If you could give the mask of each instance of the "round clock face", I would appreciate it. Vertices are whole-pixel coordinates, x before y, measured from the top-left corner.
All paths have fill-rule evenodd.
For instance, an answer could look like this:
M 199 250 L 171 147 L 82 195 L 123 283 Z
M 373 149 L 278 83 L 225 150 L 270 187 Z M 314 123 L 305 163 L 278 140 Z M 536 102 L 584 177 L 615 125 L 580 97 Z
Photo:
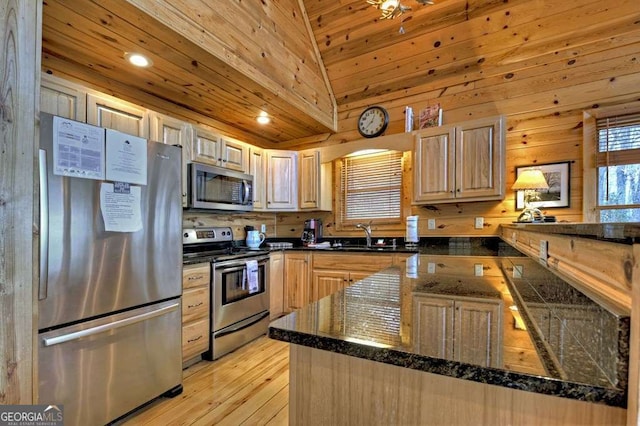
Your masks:
M 358 130 L 362 136 L 369 138 L 381 135 L 386 130 L 389 120 L 388 112 L 383 108 L 379 106 L 372 106 L 363 111 L 358 120 Z

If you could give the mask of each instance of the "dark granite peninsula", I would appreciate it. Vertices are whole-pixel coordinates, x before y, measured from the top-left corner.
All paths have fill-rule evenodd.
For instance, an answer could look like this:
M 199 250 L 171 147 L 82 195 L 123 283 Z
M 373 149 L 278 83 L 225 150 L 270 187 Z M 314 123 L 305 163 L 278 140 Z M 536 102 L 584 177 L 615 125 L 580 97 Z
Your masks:
M 407 259 L 406 264 L 381 271 L 347 288 L 273 322 L 268 330 L 271 338 L 291 342 L 290 424 L 335 424 L 345 417 L 364 424 L 569 424 L 624 424 L 626 420 L 626 397 L 629 320 L 622 312 L 607 310 L 527 257 L 416 255 Z

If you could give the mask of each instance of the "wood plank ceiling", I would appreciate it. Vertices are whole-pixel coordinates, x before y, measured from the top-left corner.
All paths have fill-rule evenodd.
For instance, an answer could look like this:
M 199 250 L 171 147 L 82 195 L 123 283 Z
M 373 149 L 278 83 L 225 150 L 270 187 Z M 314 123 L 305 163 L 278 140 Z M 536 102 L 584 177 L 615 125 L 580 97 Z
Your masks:
M 43 69 L 78 79 L 115 95 L 167 113 L 165 101 L 183 108 L 185 118 L 202 118 L 232 136 L 263 146 L 297 146 L 327 139 L 337 143 L 359 138 L 354 126 L 358 115 L 367 105 L 384 104 L 394 115 L 388 133 L 401 132 L 404 105 L 425 105 L 436 99 L 444 103 L 448 122 L 499 113 L 509 113 L 509 99 L 537 91 L 525 82 L 542 83 L 533 77 L 552 64 L 557 64 L 557 79 L 572 59 L 607 51 L 607 45 L 617 46 L 637 42 L 639 17 L 637 0 L 619 0 L 613 4 L 599 0 L 435 0 L 435 5 L 423 6 L 416 0 L 402 0 L 414 10 L 394 20 L 380 20 L 380 12 L 362 0 L 290 0 L 251 2 L 236 0 L 209 2 L 202 0 L 161 1 L 154 13 L 154 0 L 45 0 L 43 38 Z M 122 52 L 141 45 L 163 57 L 155 67 L 138 77 L 122 71 Z M 212 55 L 196 33 L 227 34 L 225 55 Z M 265 107 L 276 116 L 273 127 L 258 129 L 252 121 L 257 109 Z M 179 34 L 158 22 L 171 23 L 186 15 L 198 31 L 184 25 Z M 309 24 L 321 59 L 317 55 L 310 37 L 306 40 L 304 29 Z M 504 91 L 520 78 L 532 78 L 519 84 L 517 93 Z M 250 69 L 242 68 L 236 59 L 245 55 Z M 573 81 L 553 81 L 554 87 L 563 87 Z M 226 6 L 213 12 L 208 4 Z M 331 124 L 332 113 L 337 113 L 337 126 Z M 324 87 L 321 79 L 323 71 L 329 79 Z M 268 55 L 262 63 L 258 55 Z M 248 43 L 248 37 L 259 39 Z

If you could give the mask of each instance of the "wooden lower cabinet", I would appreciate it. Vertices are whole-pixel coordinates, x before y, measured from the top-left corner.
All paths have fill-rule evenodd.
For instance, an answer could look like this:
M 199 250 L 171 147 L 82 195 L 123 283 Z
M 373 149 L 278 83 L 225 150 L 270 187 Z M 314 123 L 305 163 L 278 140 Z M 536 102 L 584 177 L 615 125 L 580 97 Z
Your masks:
M 284 260 L 284 312 L 288 313 L 296 309 L 300 309 L 312 301 L 310 297 L 311 291 L 310 285 L 311 281 L 311 260 L 312 254 L 309 252 L 298 252 L 293 251 L 285 253 Z
M 210 263 L 202 263 L 193 265 L 184 265 L 183 270 L 182 318 L 182 353 L 183 365 L 194 358 L 198 357 L 209 349 L 210 329 Z
M 414 295 L 413 300 L 413 341 L 416 351 L 424 355 L 454 360 L 489 367 L 500 367 L 502 363 L 502 303 L 501 299 L 466 298 Z
M 274 319 L 284 314 L 284 252 L 270 252 L 269 277 L 270 310 L 270 319 Z
M 336 292 L 374 273 L 394 264 L 394 255 L 382 254 L 325 253 L 302 251 L 286 251 L 284 255 L 284 297 L 283 310 L 285 314 Z
M 393 255 L 380 254 L 326 253 L 314 253 L 312 265 L 313 271 L 313 279 L 311 287 L 311 301 L 316 301 L 348 286 L 394 264 L 394 259 Z

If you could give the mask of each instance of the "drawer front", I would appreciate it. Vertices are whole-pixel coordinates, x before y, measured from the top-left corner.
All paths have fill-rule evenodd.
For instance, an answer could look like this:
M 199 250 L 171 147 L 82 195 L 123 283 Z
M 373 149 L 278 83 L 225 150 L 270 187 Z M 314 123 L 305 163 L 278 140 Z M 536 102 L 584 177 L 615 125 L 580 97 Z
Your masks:
M 200 263 L 202 264 L 186 265 L 183 266 L 183 289 L 186 289 L 199 286 L 206 285 L 210 283 L 210 263 Z
M 201 287 L 193 288 L 184 291 L 182 301 L 182 318 L 183 324 L 185 324 L 196 319 L 205 318 L 209 317 L 210 298 L 209 295 L 209 285 Z
M 202 319 L 183 326 L 182 331 L 182 354 L 183 362 L 200 354 L 206 352 L 209 348 L 209 340 L 210 336 L 209 329 L 209 319 Z
M 313 269 L 324 269 L 339 270 L 376 272 L 393 265 L 393 255 L 383 254 L 356 254 L 352 253 L 336 254 L 314 253 L 313 258 Z

